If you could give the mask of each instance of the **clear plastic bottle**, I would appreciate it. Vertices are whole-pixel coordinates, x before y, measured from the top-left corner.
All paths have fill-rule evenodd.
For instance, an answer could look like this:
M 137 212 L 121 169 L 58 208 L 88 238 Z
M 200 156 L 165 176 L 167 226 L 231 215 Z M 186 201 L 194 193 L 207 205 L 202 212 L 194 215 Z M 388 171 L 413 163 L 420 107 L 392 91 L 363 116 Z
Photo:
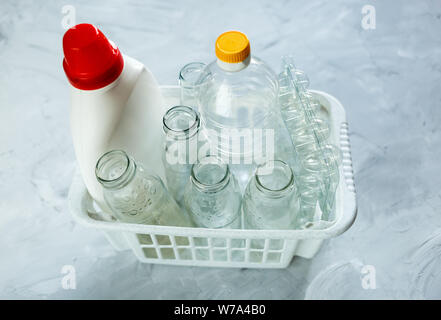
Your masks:
M 118 219 L 124 222 L 146 224 L 161 225 L 184 226 L 192 226 L 191 222 L 187 215 L 181 211 L 177 204 L 170 195 L 164 185 L 161 179 L 156 175 L 147 173 L 142 166 L 136 164 L 134 160 L 121 150 L 113 150 L 104 154 L 98 161 L 96 167 L 96 177 L 103 187 L 104 199 L 109 207 Z
M 261 60 L 250 54 L 250 45 L 248 39 L 243 33 L 236 31 L 229 31 L 220 35 L 216 42 L 216 52 L 217 60 L 207 65 L 201 75 L 199 82 L 205 85 L 199 96 L 199 106 L 206 134 L 212 146 L 211 154 L 217 153 L 224 161 L 228 163 L 238 179 L 243 190 L 256 166 L 265 162 L 277 158 L 287 161 L 293 159 L 293 146 L 290 138 L 277 107 L 278 91 L 278 82 L 275 73 Z
M 294 144 L 299 165 L 296 169 L 297 181 L 299 181 L 299 192 L 301 196 L 301 212 L 298 216 L 297 228 L 314 228 L 328 225 L 323 221 L 331 221 L 335 218 L 334 209 L 335 195 L 339 180 L 340 150 L 328 142 L 331 135 L 331 128 L 327 120 L 323 119 L 324 114 L 321 104 L 308 89 L 309 81 L 304 72 L 296 69 L 291 55 L 282 58 L 282 72 L 279 76 L 279 103 L 283 117 Z

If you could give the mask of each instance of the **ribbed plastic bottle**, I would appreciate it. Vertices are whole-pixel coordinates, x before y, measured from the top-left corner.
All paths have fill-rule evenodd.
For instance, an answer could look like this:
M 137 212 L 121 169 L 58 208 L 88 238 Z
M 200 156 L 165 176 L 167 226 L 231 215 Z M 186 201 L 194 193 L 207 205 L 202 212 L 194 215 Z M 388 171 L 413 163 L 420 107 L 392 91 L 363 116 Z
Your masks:
M 260 59 L 251 55 L 250 43 L 246 35 L 238 31 L 229 31 L 222 34 L 217 38 L 215 48 L 217 59 L 205 67 L 198 84 L 203 85 L 199 97 L 199 106 L 206 136 L 209 138 L 211 146 L 210 152 L 220 156 L 224 162 L 228 163 L 238 179 L 242 190 L 246 185 L 256 166 L 274 159 L 280 159 L 289 163 L 294 158 L 292 142 L 286 129 L 277 106 L 278 92 L 278 83 L 276 74 Z
M 95 169 L 98 159 L 106 152 L 113 149 L 121 149 L 132 155 L 140 163 L 150 170 L 164 179 L 164 173 L 161 160 L 163 103 L 159 87 L 151 72 L 141 63 L 134 59 L 122 54 L 115 44 L 106 38 L 100 30 L 91 24 L 79 24 L 67 31 L 63 38 L 63 48 L 64 54 L 63 67 L 71 86 L 71 103 L 70 118 L 71 130 L 76 156 L 83 179 L 90 194 L 102 207 L 106 208 L 103 197 L 103 190 L 95 175 Z

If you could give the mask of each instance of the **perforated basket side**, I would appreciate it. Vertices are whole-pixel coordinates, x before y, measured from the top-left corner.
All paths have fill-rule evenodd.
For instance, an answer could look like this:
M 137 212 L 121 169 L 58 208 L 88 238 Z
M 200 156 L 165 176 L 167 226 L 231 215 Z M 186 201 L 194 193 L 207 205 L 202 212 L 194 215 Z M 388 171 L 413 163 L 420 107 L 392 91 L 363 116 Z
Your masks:
M 124 233 L 138 259 L 143 262 L 182 265 L 230 267 L 267 268 L 284 268 L 291 260 L 298 242 L 299 241 L 293 240 L 262 238 L 261 239 L 235 238 L 196 237 L 186 236 L 172 236 L 156 234 L 144 234 Z

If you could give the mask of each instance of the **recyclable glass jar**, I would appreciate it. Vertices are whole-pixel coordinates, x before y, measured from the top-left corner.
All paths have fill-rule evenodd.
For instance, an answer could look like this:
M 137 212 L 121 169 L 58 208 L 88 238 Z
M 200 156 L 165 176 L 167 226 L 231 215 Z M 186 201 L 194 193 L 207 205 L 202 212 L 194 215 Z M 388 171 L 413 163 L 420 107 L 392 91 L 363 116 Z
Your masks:
M 293 175 L 292 169 L 284 162 L 280 160 L 274 160 L 259 166 L 248 184 L 243 198 L 242 207 L 244 218 L 245 229 L 291 229 L 295 228 L 296 217 L 299 211 L 299 201 Z
M 236 179 L 230 171 L 228 165 L 222 163 L 220 159 L 214 156 L 208 156 L 203 158 L 197 163 L 192 166 L 191 177 L 185 189 L 184 202 L 186 208 L 196 225 L 200 227 L 211 228 L 240 228 L 241 222 L 240 215 L 241 199 L 241 195 L 238 184 Z
M 159 177 L 153 174 L 148 173 L 122 150 L 114 150 L 104 154 L 98 161 L 96 167 L 96 177 L 103 187 L 104 198 L 106 203 L 118 219 L 123 222 L 158 225 L 187 226 L 192 226 L 190 219 L 180 209 L 177 204 L 170 195 Z
M 176 106 L 169 109 L 163 117 L 163 130 L 165 134 L 165 142 L 162 159 L 164 165 L 167 184 L 169 190 L 171 194 L 178 203 L 181 203 L 185 187 L 190 177 L 191 169 L 192 165 L 197 161 L 198 157 L 199 148 L 203 142 L 202 136 L 200 133 L 200 120 L 199 113 L 191 107 L 185 106 Z

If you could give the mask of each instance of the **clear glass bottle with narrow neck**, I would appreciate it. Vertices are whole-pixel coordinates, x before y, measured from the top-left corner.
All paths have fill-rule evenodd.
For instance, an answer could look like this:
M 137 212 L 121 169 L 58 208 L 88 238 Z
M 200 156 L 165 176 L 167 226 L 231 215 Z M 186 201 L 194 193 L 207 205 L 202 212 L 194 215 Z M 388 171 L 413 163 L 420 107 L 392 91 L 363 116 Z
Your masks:
M 158 225 L 185 226 L 192 226 L 190 219 L 186 215 L 178 206 L 165 187 L 161 179 L 154 174 L 146 172 L 144 168 L 138 164 L 122 150 L 114 150 L 104 154 L 98 161 L 96 167 L 96 177 L 103 187 L 104 198 L 106 203 L 112 211 L 116 218 L 123 222 Z
M 196 162 L 198 158 L 199 146 L 204 140 L 199 133 L 200 129 L 200 117 L 198 112 L 189 106 L 176 106 L 169 109 L 163 117 L 163 130 L 165 134 L 165 141 L 162 159 L 164 165 L 167 184 L 169 190 L 171 194 L 178 203 L 181 203 L 185 187 L 190 177 L 191 169 L 192 165 Z
M 219 158 L 212 156 L 208 156 L 203 158 L 197 163 L 193 165 L 190 180 L 186 186 L 184 198 L 185 207 L 196 225 L 200 227 L 211 228 L 240 228 L 241 224 L 240 214 L 241 200 L 241 193 L 237 181 L 230 171 L 228 165 L 221 162 Z
M 196 109 L 198 108 L 198 102 L 199 90 L 203 89 L 203 84 L 198 84 L 198 80 L 202 72 L 205 67 L 205 64 L 201 62 L 193 62 L 187 64 L 180 70 L 179 74 L 180 96 L 180 101 L 181 105 L 186 105 Z
M 295 228 L 296 217 L 299 211 L 299 202 L 293 173 L 289 165 L 280 160 L 274 160 L 258 167 L 255 174 L 250 181 L 247 187 L 243 198 L 242 207 L 244 218 L 245 229 L 291 229 Z

